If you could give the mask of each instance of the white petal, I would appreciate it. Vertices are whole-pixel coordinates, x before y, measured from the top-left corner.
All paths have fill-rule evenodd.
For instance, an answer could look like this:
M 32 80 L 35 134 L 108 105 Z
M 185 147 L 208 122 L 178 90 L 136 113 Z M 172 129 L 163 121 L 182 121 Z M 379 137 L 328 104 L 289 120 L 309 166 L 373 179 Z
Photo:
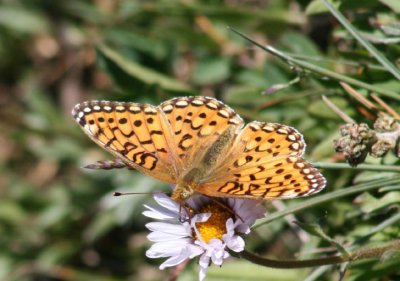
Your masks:
M 156 201 L 159 205 L 168 209 L 169 210 L 174 211 L 178 211 L 179 213 L 180 205 L 180 204 L 173 200 L 165 194 L 161 193 L 158 193 L 153 196 Z
M 210 263 L 210 257 L 205 254 L 204 254 L 200 257 L 199 262 L 199 264 L 201 268 L 208 268 Z
M 202 213 L 194 215 L 192 219 L 191 218 L 191 223 L 192 227 L 195 227 L 195 224 L 201 222 L 205 222 L 209 219 L 212 214 L 210 213 Z
M 191 239 L 179 239 L 181 240 L 177 240 L 168 242 L 162 242 L 154 243 L 146 252 L 146 256 L 150 258 L 168 257 L 172 256 L 177 255 L 189 244 L 191 243 Z
M 209 247 L 210 246 L 201 239 L 197 239 L 199 240 L 195 240 L 194 243 L 194 244 L 198 245 L 202 248 L 206 250 L 209 248 Z M 196 228 L 195 231 L 196 231 L 198 238 L 199 236 L 199 234 Z
M 179 212 L 177 212 L 158 206 L 151 206 L 145 205 L 145 207 L 149 210 L 144 211 L 142 214 L 148 217 L 155 219 L 163 220 L 167 220 L 178 219 L 179 217 Z
M 222 265 L 224 256 L 226 256 L 225 245 L 221 240 L 214 238 L 209 241 L 208 246 L 209 246 L 206 253 L 207 256 L 211 256 L 212 262 L 217 265 Z
M 184 255 L 176 255 L 178 256 L 173 256 L 168 259 L 159 266 L 160 269 L 162 270 L 166 268 L 166 267 L 170 267 L 175 266 L 185 261 L 188 257 L 187 257 Z
M 229 198 L 228 201 L 229 206 L 232 208 L 234 213 L 238 215 L 239 218 L 236 220 L 236 224 L 235 231 L 246 234 L 250 232 L 250 226 L 255 223 L 256 219 L 264 217 L 266 210 L 264 206 L 260 204 L 254 204 L 254 200 L 240 199 L 235 199 Z
M 223 251 L 216 251 L 212 256 L 211 258 L 213 263 L 218 266 L 221 266 L 226 255 L 227 258 L 229 255 L 226 251 L 222 250 Z
M 232 237 L 230 237 L 223 235 L 223 239 L 229 249 L 236 252 L 240 252 L 244 250 L 245 243 L 242 237 L 235 235 Z
M 188 244 L 187 243 L 186 247 L 183 247 L 179 253 L 173 256 L 172 256 L 162 264 L 160 265 L 160 269 L 164 269 L 166 267 L 174 266 L 179 264 L 188 259 L 188 258 L 192 258 L 202 253 L 203 251 L 200 247 Z
M 220 239 L 214 238 L 210 240 L 208 244 L 214 249 L 224 248 L 223 247 L 223 243 Z
M 187 236 L 191 234 L 189 233 L 188 232 L 188 227 L 183 224 L 181 225 L 168 223 L 160 222 L 151 222 L 144 225 L 151 231 L 157 231 L 171 234 L 175 234 L 179 236 Z
M 205 279 L 208 268 L 208 266 L 206 267 L 200 267 L 199 274 L 199 281 L 203 281 Z
M 236 231 L 241 233 L 246 234 L 250 233 L 250 227 L 248 225 L 241 223 L 239 224 L 237 224 L 235 228 Z
M 235 225 L 235 224 L 232 218 L 229 218 L 226 223 L 227 234 L 230 236 L 233 236 L 234 235 Z
M 152 242 L 165 242 L 179 239 L 186 238 L 189 236 L 187 235 L 181 235 L 165 233 L 166 232 L 153 231 L 155 232 L 150 232 L 148 236 L 147 234 L 147 238 Z
M 204 249 L 202 247 L 195 245 L 190 244 L 188 245 L 187 246 L 189 253 L 189 258 L 191 259 L 195 257 L 204 253 Z

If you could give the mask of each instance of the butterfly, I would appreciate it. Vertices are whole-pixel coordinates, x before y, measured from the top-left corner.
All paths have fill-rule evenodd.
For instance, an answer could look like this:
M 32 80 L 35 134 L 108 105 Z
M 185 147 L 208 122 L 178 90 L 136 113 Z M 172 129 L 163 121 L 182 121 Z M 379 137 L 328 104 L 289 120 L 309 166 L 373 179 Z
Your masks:
M 96 143 L 122 161 L 127 166 L 159 180 L 176 185 L 171 198 L 182 204 L 196 192 L 207 196 L 256 199 L 282 199 L 306 196 L 319 192 L 325 187 L 326 181 L 319 171 L 302 158 L 305 148 L 303 137 L 297 130 L 291 127 L 275 123 L 252 121 L 245 126 L 241 117 L 232 109 L 214 98 L 201 96 L 180 97 L 165 101 L 158 106 L 147 104 L 126 102 L 88 101 L 76 105 L 72 112 L 73 117 L 87 135 Z

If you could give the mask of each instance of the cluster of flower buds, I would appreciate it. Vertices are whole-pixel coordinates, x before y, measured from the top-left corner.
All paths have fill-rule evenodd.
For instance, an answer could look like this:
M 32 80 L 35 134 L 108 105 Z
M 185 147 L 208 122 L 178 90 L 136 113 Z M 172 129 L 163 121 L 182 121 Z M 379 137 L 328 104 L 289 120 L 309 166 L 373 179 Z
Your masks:
M 358 124 L 352 123 L 348 123 L 340 127 L 340 132 L 342 137 L 334 141 L 334 147 L 337 152 L 343 153 L 346 159 L 351 166 L 356 166 L 364 161 L 367 155 L 369 154 L 374 157 L 381 157 L 391 150 L 394 150 L 397 157 L 400 157 L 400 126 L 399 121 L 389 116 L 378 117 L 374 124 L 374 128 L 370 129 L 368 125 L 364 123 Z

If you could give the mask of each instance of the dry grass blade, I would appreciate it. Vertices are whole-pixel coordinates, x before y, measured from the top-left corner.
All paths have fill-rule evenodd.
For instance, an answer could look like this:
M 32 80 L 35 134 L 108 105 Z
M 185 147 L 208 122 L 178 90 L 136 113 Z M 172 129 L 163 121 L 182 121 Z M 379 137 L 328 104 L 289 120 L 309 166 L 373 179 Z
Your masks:
M 400 120 L 400 115 L 391 107 L 376 95 L 375 94 L 371 94 L 371 97 L 381 106 L 394 118 L 398 120 Z
M 349 85 L 347 83 L 341 82 L 340 83 L 340 84 L 346 91 L 348 93 L 353 97 L 356 99 L 366 107 L 371 110 L 379 111 L 378 107 L 377 107 L 371 102 L 362 95 Z

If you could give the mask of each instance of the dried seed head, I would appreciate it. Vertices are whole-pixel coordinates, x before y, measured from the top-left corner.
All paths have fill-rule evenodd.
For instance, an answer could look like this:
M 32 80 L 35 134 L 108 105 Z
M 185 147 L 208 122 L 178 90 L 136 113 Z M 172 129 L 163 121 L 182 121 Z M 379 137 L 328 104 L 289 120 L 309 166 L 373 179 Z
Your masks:
M 341 126 L 340 130 L 342 137 L 334 141 L 334 147 L 337 152 L 342 152 L 348 162 L 352 166 L 356 166 L 365 160 L 370 148 L 375 141 L 375 133 L 373 130 L 369 129 L 368 125 L 364 123 L 360 124 L 349 123 Z

